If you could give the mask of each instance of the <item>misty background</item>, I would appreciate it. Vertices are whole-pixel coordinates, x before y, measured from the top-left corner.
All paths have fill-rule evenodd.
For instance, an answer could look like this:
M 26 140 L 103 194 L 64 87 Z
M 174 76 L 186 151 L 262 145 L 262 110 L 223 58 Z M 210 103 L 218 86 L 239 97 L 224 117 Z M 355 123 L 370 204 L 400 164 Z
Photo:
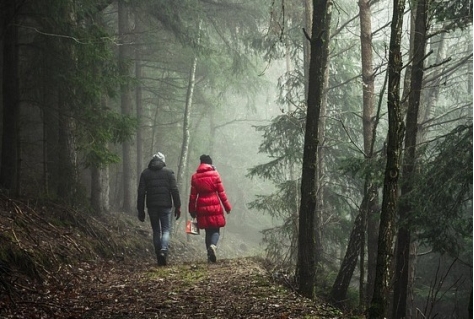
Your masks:
M 181 195 L 183 216 L 174 226 L 174 239 L 200 241 L 184 235 L 190 179 L 199 164 L 199 155 L 209 153 L 220 175 L 233 208 L 222 238 L 227 256 L 262 255 L 290 274 L 295 271 L 307 96 L 314 88 L 308 86 L 308 54 L 311 1 L 160 1 L 91 1 L 37 0 L 2 2 L 2 91 L 2 152 L 0 180 L 4 194 L 58 201 L 79 209 L 92 216 L 136 215 L 136 192 L 141 171 L 157 151 L 166 155 L 166 165 L 176 173 Z M 464 318 L 472 292 L 472 1 L 431 2 L 429 8 L 426 44 L 417 137 L 417 166 L 413 191 L 406 198 L 414 207 L 409 219 L 396 221 L 413 230 L 413 264 L 410 290 L 411 316 L 423 313 L 425 317 Z M 387 107 L 387 76 L 393 3 L 381 0 L 370 3 L 371 22 L 370 45 L 372 60 L 369 78 L 373 80 L 371 123 L 373 130 L 367 134 L 363 125 L 363 93 L 367 78 L 363 76 L 359 3 L 350 0 L 334 3 L 330 28 L 328 64 L 325 75 L 318 150 L 318 198 L 323 250 L 317 293 L 327 297 L 339 273 L 344 273 L 342 262 L 348 251 L 358 257 L 358 249 L 351 251 L 350 236 L 360 219 L 368 176 L 372 177 L 374 194 L 368 226 L 360 232 L 367 235 L 362 246 L 375 247 L 381 205 L 389 123 Z M 407 109 L 414 49 L 414 4 L 408 4 L 401 39 L 403 65 L 400 91 L 403 119 Z M 369 289 L 362 268 L 369 267 L 371 255 L 348 271 L 349 283 L 343 300 L 353 307 L 363 305 L 359 291 Z M 368 134 L 373 138 L 373 154 L 365 152 L 364 141 Z

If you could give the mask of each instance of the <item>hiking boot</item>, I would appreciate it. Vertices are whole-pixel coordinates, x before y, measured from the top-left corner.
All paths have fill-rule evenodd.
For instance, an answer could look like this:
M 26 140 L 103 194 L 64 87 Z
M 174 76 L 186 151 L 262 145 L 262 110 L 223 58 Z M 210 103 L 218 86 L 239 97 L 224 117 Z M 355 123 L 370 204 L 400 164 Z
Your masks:
M 212 243 L 208 249 L 208 260 L 211 262 L 215 263 L 216 261 L 216 248 L 218 248 L 214 245 Z
M 160 252 L 157 256 L 157 261 L 159 266 L 165 266 L 167 264 L 166 259 L 166 251 L 160 251 Z

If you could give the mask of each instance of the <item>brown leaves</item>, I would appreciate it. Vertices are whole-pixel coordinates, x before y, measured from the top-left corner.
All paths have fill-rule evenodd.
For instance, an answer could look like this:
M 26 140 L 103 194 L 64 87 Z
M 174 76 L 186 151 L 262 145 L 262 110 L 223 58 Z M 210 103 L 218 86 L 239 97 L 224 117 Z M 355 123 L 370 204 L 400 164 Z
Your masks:
M 258 258 L 226 258 L 226 252 L 235 252 L 238 246 L 230 246 L 231 240 L 223 241 L 216 264 L 207 264 L 203 238 L 180 239 L 177 233 L 173 238 L 167 267 L 157 267 L 151 244 L 151 236 L 138 231 L 134 224 L 126 219 L 122 223 L 118 215 L 112 219 L 113 227 L 102 221 L 86 219 L 77 212 L 69 211 L 62 215 L 63 207 L 51 206 L 34 209 L 29 205 L 0 198 L 0 318 L 56 318 L 60 319 L 87 318 L 99 319 L 114 318 L 296 318 L 342 318 L 341 314 L 325 304 L 300 297 L 290 289 L 273 281 Z M 72 220 L 81 226 L 70 226 Z M 25 271 L 31 268 L 36 276 Z M 121 258 L 116 257 L 121 250 Z
M 111 261 L 84 263 L 77 267 L 64 267 L 37 289 L 23 292 L 22 300 L 14 305 L 2 298 L 0 304 L 2 318 L 230 318 L 343 318 L 339 315 L 335 316 L 316 303 L 301 297 L 270 280 L 260 264 L 252 257 L 232 260 L 220 260 L 215 264 L 176 264 L 159 268 L 153 264 L 140 261 L 125 263 L 118 263 Z

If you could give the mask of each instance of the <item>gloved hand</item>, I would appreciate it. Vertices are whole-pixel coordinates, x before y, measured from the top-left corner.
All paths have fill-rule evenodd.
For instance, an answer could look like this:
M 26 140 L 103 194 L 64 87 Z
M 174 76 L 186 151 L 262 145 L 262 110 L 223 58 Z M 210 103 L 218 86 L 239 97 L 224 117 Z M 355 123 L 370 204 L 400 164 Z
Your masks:
M 180 208 L 175 208 L 174 214 L 176 218 L 177 221 L 179 219 L 181 215 L 181 211 Z
M 192 217 L 193 219 L 196 218 L 197 215 L 196 212 L 190 212 L 191 219 Z
M 142 222 L 144 222 L 145 218 L 145 212 L 143 211 L 139 211 L 138 214 L 138 219 Z
M 231 210 L 227 211 L 227 214 L 230 214 L 231 211 L 229 211 Z

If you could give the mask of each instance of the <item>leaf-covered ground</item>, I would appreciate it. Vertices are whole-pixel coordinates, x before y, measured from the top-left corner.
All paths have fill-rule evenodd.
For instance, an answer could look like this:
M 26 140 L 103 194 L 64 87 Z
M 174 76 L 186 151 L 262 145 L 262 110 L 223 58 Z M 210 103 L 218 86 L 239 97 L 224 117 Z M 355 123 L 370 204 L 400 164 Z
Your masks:
M 167 267 L 158 267 L 149 249 L 151 241 L 146 224 L 139 224 L 118 218 L 113 223 L 91 218 L 84 218 L 83 214 L 60 207 L 28 202 L 19 202 L 8 199 L 0 199 L 0 318 L 232 318 L 345 318 L 340 312 L 320 301 L 312 301 L 301 297 L 279 279 L 273 277 L 264 260 L 258 257 L 227 258 L 224 251 L 219 250 L 217 263 L 208 264 L 202 251 L 202 239 L 197 236 L 185 241 L 173 240 Z
M 302 298 L 286 288 L 272 281 L 259 262 L 251 258 L 229 260 L 220 260 L 215 264 L 200 263 L 194 264 L 171 265 L 164 267 L 158 267 L 151 263 L 136 261 L 106 261 L 94 263 L 85 263 L 79 267 L 67 267 L 58 270 L 56 274 L 41 286 L 25 286 L 15 302 L 15 306 L 5 300 L 0 301 L 0 306 L 7 308 L 0 311 L 1 318 L 343 318 L 340 313 L 328 306 Z

